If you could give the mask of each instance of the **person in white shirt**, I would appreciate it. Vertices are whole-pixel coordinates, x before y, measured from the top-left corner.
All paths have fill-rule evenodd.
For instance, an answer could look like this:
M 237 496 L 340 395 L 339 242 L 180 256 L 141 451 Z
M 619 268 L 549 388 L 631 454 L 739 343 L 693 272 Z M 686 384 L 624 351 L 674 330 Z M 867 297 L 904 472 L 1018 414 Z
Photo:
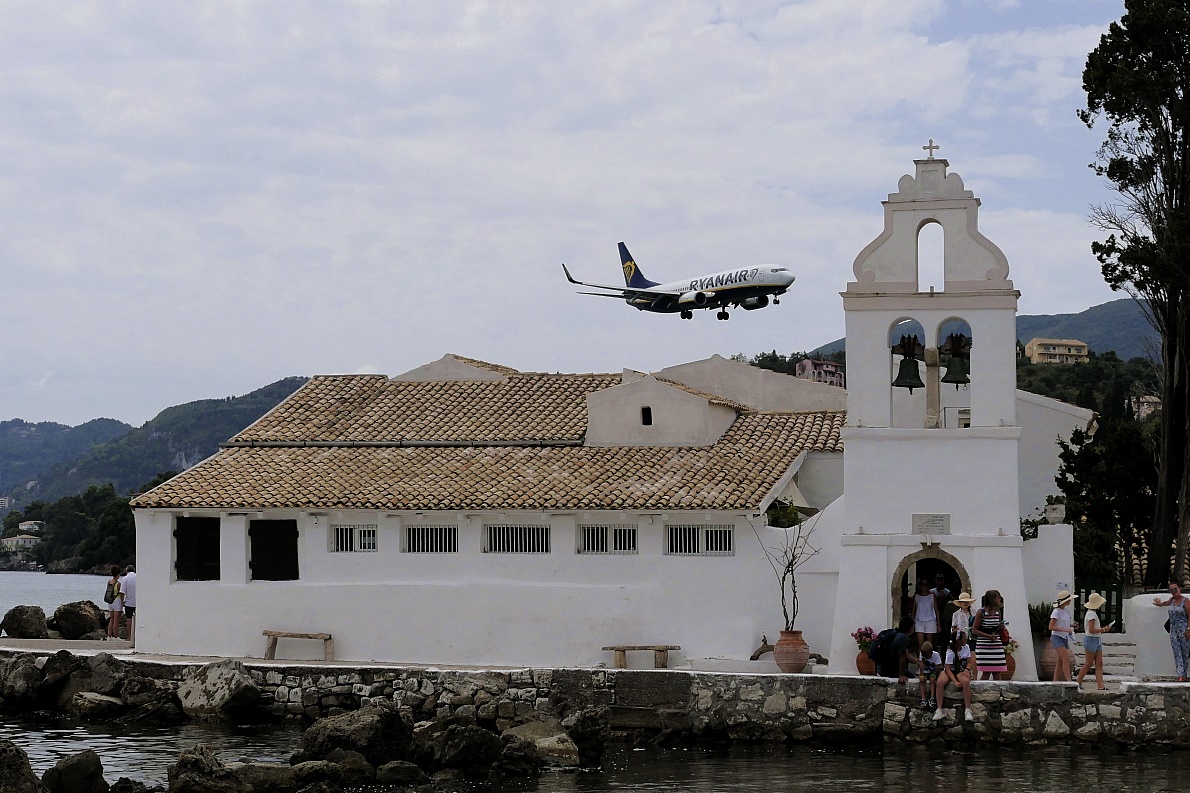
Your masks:
M 1066 590 L 1062 590 L 1054 601 L 1054 608 L 1050 616 L 1049 629 L 1051 633 L 1050 641 L 1057 654 L 1053 678 L 1053 682 L 1069 682 L 1071 678 L 1071 645 L 1073 637 L 1073 616 L 1070 608 L 1077 597 Z
M 128 639 L 134 646 L 135 640 L 136 578 L 134 565 L 129 565 L 120 579 L 120 589 L 124 597 L 124 612 L 128 625 Z
M 971 660 L 971 651 L 965 630 L 957 630 L 952 632 L 943 668 L 937 684 L 937 708 L 933 716 L 933 721 L 940 721 L 946 716 L 943 706 L 945 690 L 948 684 L 952 683 L 962 691 L 965 709 L 964 716 L 965 721 L 975 721 L 971 707 L 970 673 L 968 668 Z
M 1085 637 L 1083 642 L 1085 655 L 1084 663 L 1076 679 L 1077 684 L 1081 685 L 1090 668 L 1094 666 L 1095 676 L 1098 690 L 1106 690 L 1103 669 L 1102 634 L 1112 631 L 1114 621 L 1105 626 L 1101 625 L 1097 610 L 1107 602 L 1100 594 L 1094 592 L 1089 596 L 1085 607 L 1084 626 Z

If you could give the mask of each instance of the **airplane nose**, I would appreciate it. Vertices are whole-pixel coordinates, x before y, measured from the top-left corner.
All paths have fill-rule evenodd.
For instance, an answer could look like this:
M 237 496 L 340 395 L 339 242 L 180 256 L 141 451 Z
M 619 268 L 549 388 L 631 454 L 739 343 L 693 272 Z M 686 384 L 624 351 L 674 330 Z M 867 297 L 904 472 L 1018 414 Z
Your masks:
M 786 281 L 785 286 L 791 285 L 796 279 L 796 278 L 793 274 L 789 274 Z

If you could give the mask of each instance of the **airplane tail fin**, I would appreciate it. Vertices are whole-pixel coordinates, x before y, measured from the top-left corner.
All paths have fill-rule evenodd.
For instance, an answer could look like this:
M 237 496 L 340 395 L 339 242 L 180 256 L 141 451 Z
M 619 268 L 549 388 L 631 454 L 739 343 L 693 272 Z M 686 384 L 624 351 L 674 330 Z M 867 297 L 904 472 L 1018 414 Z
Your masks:
M 630 253 L 622 241 L 618 244 L 626 285 L 631 288 L 641 289 L 659 285 L 658 283 L 651 281 L 644 277 L 634 261 Z

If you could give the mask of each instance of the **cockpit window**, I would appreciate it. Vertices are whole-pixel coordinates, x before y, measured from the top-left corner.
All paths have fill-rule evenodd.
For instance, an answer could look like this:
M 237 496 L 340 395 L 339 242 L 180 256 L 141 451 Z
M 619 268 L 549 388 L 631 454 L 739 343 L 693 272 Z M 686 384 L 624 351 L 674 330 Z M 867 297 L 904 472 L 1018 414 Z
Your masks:
M 772 268 L 771 271 L 773 273 L 777 273 L 788 272 L 788 268 Z

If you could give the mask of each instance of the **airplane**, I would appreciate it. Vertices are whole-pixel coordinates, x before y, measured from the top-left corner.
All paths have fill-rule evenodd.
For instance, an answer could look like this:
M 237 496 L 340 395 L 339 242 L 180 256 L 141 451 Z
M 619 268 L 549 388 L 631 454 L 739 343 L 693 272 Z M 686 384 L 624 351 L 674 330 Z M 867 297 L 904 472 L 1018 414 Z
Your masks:
M 624 243 L 618 244 L 626 288 L 583 282 L 575 279 L 563 262 L 563 269 L 569 283 L 611 291 L 607 292 L 579 292 L 579 294 L 618 298 L 639 310 L 661 313 L 679 313 L 682 319 L 691 319 L 695 308 L 707 310 L 718 307 L 717 320 L 729 320 L 728 306 L 741 307 L 745 310 L 754 310 L 766 307 L 770 303 L 779 304 L 778 296 L 784 294 L 796 278 L 787 268 L 769 265 L 726 271 L 681 281 L 662 284 L 648 280 L 639 269 Z

